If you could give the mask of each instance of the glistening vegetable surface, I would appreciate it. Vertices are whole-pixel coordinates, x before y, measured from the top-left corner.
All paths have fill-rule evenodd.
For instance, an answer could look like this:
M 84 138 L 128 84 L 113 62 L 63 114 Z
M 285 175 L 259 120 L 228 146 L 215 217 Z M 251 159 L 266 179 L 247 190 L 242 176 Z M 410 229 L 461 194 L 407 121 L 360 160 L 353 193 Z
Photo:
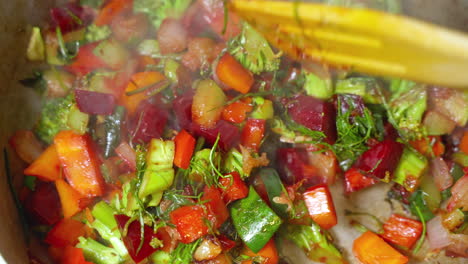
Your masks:
M 118 0 L 95 5 L 88 0 L 55 9 L 53 19 L 66 20 L 41 30 L 49 63 L 36 84 L 46 101 L 40 120 L 30 132 L 17 132 L 10 142 L 27 163 L 25 185 L 19 193 L 34 234 L 43 237 L 50 256 L 57 263 L 229 263 L 295 263 L 284 251 L 286 241 L 293 242 L 312 261 L 326 263 L 345 263 L 392 257 L 401 263 L 445 254 L 462 261 L 466 254 L 466 163 L 465 142 L 467 111 L 466 94 L 444 88 L 374 77 L 299 64 L 275 50 L 254 30 L 230 12 L 225 22 L 223 3 L 219 1 L 134 1 Z M 377 210 L 343 212 L 337 201 L 356 199 L 377 185 L 386 185 L 390 190 L 388 197 L 394 206 L 385 215 Z M 347 231 L 356 237 L 365 229 L 372 230 L 355 242 L 356 255 L 346 254 L 337 234 L 343 221 L 353 223 Z M 439 120 L 451 125 L 437 130 Z M 382 251 L 368 247 L 375 243 L 381 244 Z M 417 89 L 417 97 L 410 94 L 410 89 Z M 73 227 L 74 232 L 62 232 Z

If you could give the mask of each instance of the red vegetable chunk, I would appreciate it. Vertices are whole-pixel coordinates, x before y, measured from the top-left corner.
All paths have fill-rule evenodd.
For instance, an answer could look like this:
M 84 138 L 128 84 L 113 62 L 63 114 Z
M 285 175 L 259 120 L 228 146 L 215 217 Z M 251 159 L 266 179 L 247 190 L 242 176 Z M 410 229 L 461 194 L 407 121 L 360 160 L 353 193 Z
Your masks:
M 53 183 L 48 183 L 38 182 L 34 191 L 29 194 L 26 200 L 25 205 L 26 209 L 31 216 L 31 219 L 35 220 L 40 224 L 48 225 L 52 225 L 58 222 L 61 218 L 62 212 L 61 205 L 57 191 Z
M 143 103 L 138 109 L 136 114 L 132 118 L 129 123 L 129 128 L 131 136 L 133 142 L 143 142 L 147 143 L 153 138 L 160 138 L 166 125 L 168 117 L 167 111 L 153 104 L 149 103 Z
M 93 52 L 96 47 L 99 43 L 95 42 L 81 46 L 75 59 L 71 64 L 65 66 L 65 68 L 72 73 L 79 76 L 83 76 L 97 69 L 101 68 L 105 68 L 107 67 L 106 63 L 97 56 Z
M 304 149 L 294 148 L 281 148 L 277 150 L 277 159 L 279 172 L 282 179 L 286 184 L 291 185 L 302 181 L 304 185 L 310 186 L 318 184 L 325 183 L 323 178 L 318 175 L 318 171 L 315 167 L 308 164 L 308 159 L 307 154 Z
M 320 185 L 309 188 L 305 191 L 303 195 L 305 203 L 308 209 L 310 217 L 319 225 L 325 229 L 329 229 L 337 224 L 337 217 L 331 194 L 329 190 L 327 185 Z
M 234 125 L 224 120 L 221 120 L 216 123 L 215 127 L 211 128 L 204 128 L 196 124 L 192 124 L 192 128 L 195 134 L 198 136 L 204 137 L 209 144 L 214 144 L 219 133 L 220 138 L 219 141 L 219 145 L 222 149 L 226 151 L 233 147 L 240 139 L 240 133 L 238 128 Z
M 180 127 L 180 128 L 185 129 L 187 130 L 191 128 L 192 107 L 193 99 L 193 94 L 192 92 L 188 92 L 175 98 L 173 102 L 173 107 L 177 122 Z
M 384 140 L 363 153 L 353 166 L 359 170 L 367 176 L 372 176 L 381 179 L 389 179 L 394 170 L 398 164 L 400 158 L 404 148 L 403 144 L 390 140 Z
M 50 9 L 51 28 L 55 29 L 56 27 L 60 28 L 62 34 L 81 28 L 89 24 L 92 20 L 93 16 L 91 11 L 75 3 L 69 3 L 62 7 L 57 7 Z
M 258 151 L 259 149 L 264 136 L 265 126 L 266 121 L 261 119 L 250 119 L 252 118 L 248 119 L 242 131 L 241 138 L 241 143 L 242 145 L 255 151 Z
M 65 218 L 56 224 L 48 233 L 45 239 L 45 242 L 53 246 L 58 247 L 74 246 L 78 242 L 78 238 L 85 235 L 85 224 L 71 218 Z
M 336 132 L 335 115 L 336 117 L 335 109 L 332 103 L 327 102 L 314 98 L 315 97 L 300 95 L 302 96 L 297 96 L 292 99 L 287 106 L 289 115 L 291 116 L 292 120 L 312 130 L 323 132 L 326 136 L 326 142 L 333 144 L 336 140 Z
M 383 238 L 388 241 L 393 243 L 410 249 L 419 238 L 422 232 L 422 223 L 418 221 L 401 216 L 402 215 L 393 214 L 385 223 L 383 227 L 384 231 Z
M 144 236 L 143 243 L 140 249 L 141 239 L 141 223 L 137 220 L 133 220 L 128 226 L 126 230 L 127 232 L 125 236 L 123 231 L 127 225 L 127 223 L 130 219 L 130 217 L 123 215 L 115 215 L 118 227 L 123 237 L 123 241 L 126 247 L 131 258 L 137 263 L 143 260 L 159 249 L 153 248 L 150 243 L 154 239 L 161 239 L 154 231 L 150 226 L 144 225 Z
M 181 241 L 184 243 L 190 243 L 207 234 L 208 234 L 209 229 L 205 222 L 206 216 L 203 208 L 199 206 L 193 205 L 195 206 L 184 206 L 177 209 L 171 212 L 170 215 L 171 223 L 175 226 L 181 237 Z
M 60 263 L 63 264 L 92 264 L 92 263 L 85 260 L 84 256 L 83 249 L 70 246 L 67 246 L 63 251 Z
M 75 92 L 75 96 L 78 108 L 82 112 L 90 114 L 104 115 L 108 115 L 112 114 L 115 107 L 115 97 L 110 94 L 78 89 Z
M 238 172 L 232 172 L 229 177 L 220 178 L 220 184 L 225 187 L 221 189 L 222 191 L 222 196 L 225 203 L 227 204 L 233 201 L 247 197 L 248 193 L 248 188 L 241 178 Z
M 204 193 L 202 197 L 202 201 L 207 201 L 202 205 L 206 207 L 207 214 L 207 218 L 211 223 L 213 228 L 218 229 L 229 217 L 229 213 L 225 204 L 223 200 L 220 192 L 217 188 L 205 186 Z
M 345 172 L 345 178 L 344 182 L 345 186 L 345 190 L 346 194 L 349 194 L 360 190 L 373 185 L 377 183 L 379 181 L 375 179 L 364 175 L 355 168 L 350 168 L 349 170 Z

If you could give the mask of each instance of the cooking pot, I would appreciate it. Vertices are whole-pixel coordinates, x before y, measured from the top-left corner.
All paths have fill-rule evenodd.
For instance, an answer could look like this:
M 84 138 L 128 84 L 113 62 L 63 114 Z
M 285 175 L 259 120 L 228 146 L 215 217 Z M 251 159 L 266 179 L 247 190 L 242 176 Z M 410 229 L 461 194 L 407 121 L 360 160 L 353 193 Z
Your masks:
M 59 2 L 54 0 L 2 0 L 0 4 L 0 26 L 1 30 L 0 51 L 1 64 L 0 65 L 0 146 L 7 149 L 12 175 L 22 175 L 21 169 L 24 165 L 7 146 L 8 137 L 17 129 L 29 129 L 37 118 L 40 105 L 40 100 L 37 94 L 33 91 L 20 85 L 17 81 L 30 75 L 33 69 L 39 65 L 25 61 L 25 52 L 32 25 L 45 25 L 49 8 Z M 0 193 L 2 197 L 0 201 L 0 263 L 28 263 L 27 245 L 19 216 L 8 184 L 4 163 L 4 152 L 2 152 L 0 166 Z M 352 197 L 349 201 L 338 195 L 334 195 L 340 224 L 332 230 L 337 239 L 337 243 L 347 257 L 352 254 L 350 250 L 353 241 L 359 233 L 349 226 L 343 214 L 344 209 L 356 209 L 363 208 L 375 212 L 378 217 L 388 217 L 390 213 L 390 206 L 384 202 L 386 191 L 382 189 L 389 187 L 379 185 Z M 449 27 L 468 32 L 468 0 L 403 0 L 405 13 L 419 18 Z M 291 263 L 309 263 L 298 249 L 287 248 L 287 255 L 291 256 Z M 443 256 L 423 263 L 467 263 L 460 259 L 449 259 Z M 21 177 L 14 177 L 12 185 L 21 185 Z M 337 184 L 332 191 L 339 192 L 342 185 Z M 356 261 L 350 256 L 350 262 Z

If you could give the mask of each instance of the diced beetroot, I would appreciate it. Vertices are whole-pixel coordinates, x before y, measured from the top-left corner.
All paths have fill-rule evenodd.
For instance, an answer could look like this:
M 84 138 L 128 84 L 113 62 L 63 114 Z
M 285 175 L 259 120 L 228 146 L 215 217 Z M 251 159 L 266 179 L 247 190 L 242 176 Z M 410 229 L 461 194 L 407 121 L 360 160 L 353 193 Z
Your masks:
M 227 151 L 238 143 L 240 138 L 240 133 L 239 128 L 229 122 L 223 120 L 219 120 L 216 124 L 214 128 L 206 129 L 208 128 L 202 128 L 199 124 L 192 123 L 192 131 L 198 136 L 204 137 L 209 144 L 214 144 L 219 133 L 220 138 L 218 144 L 223 150 Z
M 193 92 L 189 92 L 174 99 L 173 103 L 173 107 L 176 118 L 180 127 L 180 128 L 189 130 L 190 128 L 192 112 Z
M 331 144 L 335 142 L 336 138 L 335 110 L 333 104 L 310 96 L 301 95 L 293 98 L 288 105 L 288 113 L 294 121 L 310 129 L 323 132 L 326 136 L 326 141 Z
M 141 237 L 141 225 L 138 220 L 134 220 L 133 222 L 128 225 L 127 232 L 125 236 L 123 236 L 123 241 L 126 247 L 131 258 L 137 263 L 141 261 L 146 258 L 157 250 L 157 248 L 153 248 L 150 244 L 153 239 L 161 239 L 156 233 L 155 235 L 153 228 L 152 228 L 144 224 L 144 240 L 140 249 Z M 122 234 L 130 218 L 125 215 L 114 215 L 119 229 Z
M 277 158 L 278 166 L 281 178 L 287 185 L 291 185 L 303 181 L 304 185 L 308 186 L 323 183 L 325 183 L 323 178 L 319 176 L 316 168 L 308 164 L 308 159 L 306 151 L 302 149 L 294 148 L 281 148 L 277 150 Z
M 136 113 L 130 120 L 128 125 L 131 132 L 130 136 L 133 142 L 143 142 L 147 143 L 153 138 L 160 138 L 166 125 L 168 118 L 168 111 L 148 102 L 146 102 L 140 105 Z
M 63 34 L 78 29 L 87 25 L 93 20 L 93 15 L 91 11 L 87 8 L 81 6 L 75 3 L 69 3 L 62 7 L 57 7 L 50 9 L 51 26 L 54 30 L 58 26 Z
M 344 181 L 345 187 L 345 193 L 348 194 L 355 192 L 375 184 L 379 181 L 375 179 L 364 175 L 358 170 L 354 168 L 350 168 L 349 170 L 345 172 L 345 177 Z
M 36 186 L 35 190 L 29 194 L 27 198 L 25 203 L 25 207 L 30 215 L 33 216 L 29 219 L 34 219 L 38 221 L 39 224 L 52 225 L 56 223 L 61 219 L 62 211 L 60 200 L 56 189 L 54 183 L 49 183 L 39 182 Z
M 74 91 L 77 105 L 81 112 L 91 114 L 104 115 L 108 115 L 112 114 L 115 107 L 115 97 L 111 94 L 97 92 L 85 90 L 78 89 Z
M 391 140 L 395 141 L 398 137 L 398 132 L 393 126 L 391 123 L 387 122 L 384 126 L 384 135 L 385 139 Z
M 362 154 L 353 166 L 359 170 L 367 176 L 373 176 L 380 179 L 385 179 L 389 177 L 394 170 L 398 164 L 400 158 L 403 151 L 404 145 L 398 142 L 390 140 L 385 140 L 372 147 L 368 150 Z

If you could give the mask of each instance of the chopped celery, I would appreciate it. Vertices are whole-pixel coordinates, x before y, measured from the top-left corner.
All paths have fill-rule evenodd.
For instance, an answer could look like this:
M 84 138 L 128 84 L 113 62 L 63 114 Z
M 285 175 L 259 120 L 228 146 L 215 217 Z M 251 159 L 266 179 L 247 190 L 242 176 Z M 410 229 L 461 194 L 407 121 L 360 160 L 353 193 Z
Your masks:
M 149 145 L 148 151 L 146 155 L 146 166 L 139 192 L 139 197 L 143 198 L 151 194 L 162 192 L 172 185 L 174 178 L 173 160 L 174 158 L 175 146 L 173 141 L 164 141 L 160 139 L 152 139 Z
M 425 132 L 421 123 L 422 121 L 423 115 L 426 110 L 427 104 L 427 92 L 425 87 L 410 81 L 400 80 L 396 79 L 391 81 L 390 90 L 392 93 L 391 97 L 388 103 L 388 107 L 387 111 L 389 116 L 389 120 L 395 128 L 397 128 L 401 136 L 405 139 L 417 139 L 424 136 Z
M 162 250 L 158 250 L 160 251 L 157 251 L 150 256 L 151 262 L 151 263 L 156 264 L 169 264 L 171 259 L 171 254 Z
M 409 148 L 405 148 L 401 157 L 398 165 L 394 172 L 394 176 L 393 181 L 405 187 L 408 191 L 413 192 L 421 179 L 421 177 L 426 170 L 428 166 L 428 162 L 426 158 L 422 155 L 414 150 Z
M 309 259 L 319 262 L 329 264 L 341 264 L 346 263 L 341 254 L 331 242 L 328 237 L 318 225 L 312 222 L 312 225 L 297 225 L 289 224 L 282 226 L 279 232 L 280 237 L 291 241 L 304 251 Z
M 335 87 L 335 94 L 352 94 L 361 96 L 364 100 L 365 103 L 373 104 L 377 104 L 381 103 L 381 100 L 377 90 L 378 84 L 376 78 L 364 77 L 350 77 L 352 78 L 342 79 L 337 81 Z
M 312 73 L 307 73 L 306 72 L 305 77 L 304 89 L 307 95 L 315 97 L 321 99 L 329 99 L 333 94 L 333 86 L 332 81 L 330 77 L 323 79 L 316 75 Z
M 70 109 L 70 111 L 68 115 L 68 119 L 67 123 L 69 127 L 77 133 L 82 134 L 86 133 L 89 119 L 89 115 L 80 111 L 76 105 L 77 104 L 73 104 Z
M 40 29 L 39 27 L 33 27 L 31 35 L 27 49 L 27 59 L 31 61 L 43 61 L 45 58 L 45 48 L 44 41 L 41 34 Z
M 98 26 L 94 24 L 90 24 L 86 29 L 86 32 L 84 38 L 86 43 L 96 42 L 102 40 L 106 39 L 112 34 L 112 30 L 106 25 L 102 26 Z
M 162 200 L 163 192 L 157 192 L 152 194 L 151 195 L 151 199 L 148 204 L 148 207 L 154 207 L 158 205 L 159 205 L 160 201 Z
M 279 56 L 274 53 L 266 39 L 251 26 L 247 23 L 243 23 L 242 33 L 229 44 L 228 50 L 242 65 L 253 73 L 256 74 L 267 71 L 274 71 L 279 68 L 280 60 Z
M 457 152 L 452 155 L 452 160 L 456 162 L 458 164 L 464 167 L 468 167 L 468 155 L 462 152 Z
M 137 48 L 137 52 L 141 55 L 153 57 L 157 57 L 160 56 L 161 52 L 160 54 L 159 44 L 157 40 L 153 39 L 146 39 L 141 42 Z
M 100 221 L 112 230 L 117 228 L 117 223 L 114 217 L 115 211 L 112 207 L 105 202 L 103 201 L 99 201 L 93 208 L 91 212 L 94 218 Z
M 261 97 L 254 97 L 253 102 L 254 100 L 255 106 L 254 110 L 250 114 L 252 118 L 259 119 L 266 119 L 264 120 L 272 119 L 274 116 L 274 112 L 273 103 L 271 100 L 265 99 Z
M 93 53 L 103 61 L 108 66 L 113 69 L 118 69 L 127 62 L 129 57 L 129 53 L 124 46 L 115 40 L 108 39 L 101 42 L 94 48 Z
M 91 261 L 96 264 L 118 264 L 122 262 L 122 260 L 118 253 L 115 249 L 107 247 L 94 240 L 90 238 L 79 237 L 79 243 L 75 246 L 83 249 L 84 257 L 85 255 L 86 260 Z
M 243 157 L 241 153 L 236 149 L 232 148 L 226 155 L 224 159 L 223 168 L 223 172 L 226 173 L 237 171 L 239 174 L 243 179 L 249 176 L 245 174 L 243 170 Z
M 164 71 L 164 75 L 170 80 L 175 83 L 177 83 L 178 82 L 177 71 L 180 65 L 178 62 L 172 59 L 167 59 L 166 61 L 165 59 Z

